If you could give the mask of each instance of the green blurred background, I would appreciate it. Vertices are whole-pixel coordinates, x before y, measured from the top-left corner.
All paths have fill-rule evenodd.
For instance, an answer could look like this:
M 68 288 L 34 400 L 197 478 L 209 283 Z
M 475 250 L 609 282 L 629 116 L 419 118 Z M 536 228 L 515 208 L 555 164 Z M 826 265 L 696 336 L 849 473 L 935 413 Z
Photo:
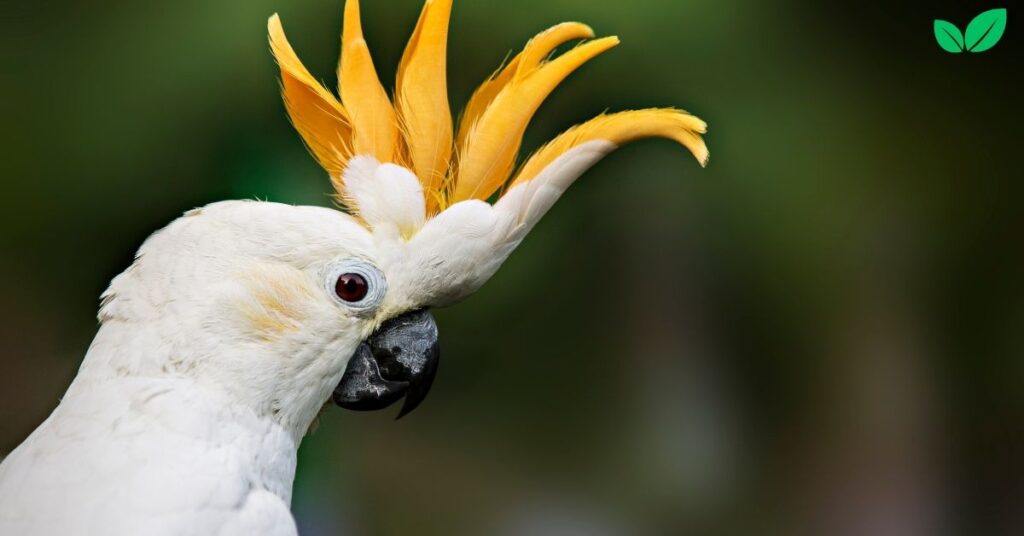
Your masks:
M 330 411 L 302 447 L 294 506 L 303 534 L 790 534 L 1024 534 L 1024 296 L 1020 233 L 1021 51 L 1016 5 L 933 1 L 926 6 L 844 2 L 724 0 L 530 0 L 507 2 L 457 1 L 452 22 L 449 81 L 455 111 L 508 52 L 551 23 L 580 19 L 624 44 L 583 68 L 545 103 L 526 136 L 528 148 L 603 110 L 679 105 L 708 121 L 712 160 L 706 171 L 668 141 L 643 142 L 616 152 L 576 184 L 485 288 L 461 305 L 437 312 L 445 353 L 442 370 L 427 403 L 408 418 Z M 329 185 L 286 120 L 265 33 L 266 17 L 278 11 L 297 53 L 332 86 L 343 0 L 183 0 L 171 3 L 61 1 L 6 3 L 3 9 L 0 164 L 5 205 L 0 214 L 0 453 L 11 450 L 52 410 L 72 377 L 96 328 L 97 297 L 146 236 L 189 208 L 232 197 L 329 206 Z M 387 86 L 419 11 L 420 0 L 363 1 L 365 31 Z M 1003 42 L 984 54 L 947 55 L 934 42 L 931 19 L 944 18 L 963 28 L 975 13 L 1008 6 L 1010 21 Z

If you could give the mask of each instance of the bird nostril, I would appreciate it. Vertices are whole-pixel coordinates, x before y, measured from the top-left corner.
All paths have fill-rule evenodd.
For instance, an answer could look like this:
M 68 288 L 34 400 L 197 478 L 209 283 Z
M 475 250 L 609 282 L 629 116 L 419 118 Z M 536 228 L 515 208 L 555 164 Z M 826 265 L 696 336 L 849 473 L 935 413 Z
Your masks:
M 378 362 L 381 375 L 385 378 L 391 381 L 408 381 L 410 377 L 410 373 L 402 363 L 397 359 L 397 353 L 379 357 Z

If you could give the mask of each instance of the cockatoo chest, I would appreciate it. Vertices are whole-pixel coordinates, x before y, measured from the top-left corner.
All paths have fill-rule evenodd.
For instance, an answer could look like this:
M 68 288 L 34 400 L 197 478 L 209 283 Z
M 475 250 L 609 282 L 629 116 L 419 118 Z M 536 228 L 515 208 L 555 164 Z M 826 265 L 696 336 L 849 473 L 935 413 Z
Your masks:
M 0 469 L 0 526 L 3 533 L 106 534 L 216 534 L 253 533 L 294 534 L 294 523 L 289 511 L 297 445 L 287 430 L 188 380 L 120 378 L 103 380 L 119 385 L 88 385 L 77 380 L 56 411 L 30 438 L 11 454 Z

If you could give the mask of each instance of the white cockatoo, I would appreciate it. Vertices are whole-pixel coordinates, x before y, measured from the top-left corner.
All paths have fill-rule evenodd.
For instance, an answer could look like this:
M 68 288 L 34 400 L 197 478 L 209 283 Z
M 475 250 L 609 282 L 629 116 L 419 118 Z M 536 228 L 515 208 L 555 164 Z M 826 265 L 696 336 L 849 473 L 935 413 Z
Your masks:
M 618 44 L 616 37 L 596 39 L 588 25 L 564 22 L 540 33 L 475 92 L 455 127 L 450 113 L 446 85 L 446 42 L 451 0 L 427 0 L 399 67 L 393 100 L 381 86 L 362 34 L 358 0 L 347 0 L 337 98 L 304 68 L 288 43 L 277 15 L 269 19 L 270 46 L 279 64 L 286 111 L 313 155 L 329 174 L 344 210 L 231 200 L 190 211 L 146 240 L 131 267 L 115 278 L 101 300 L 100 327 L 78 373 L 52 415 L 0 464 L 0 535 L 185 535 L 284 535 L 297 533 L 290 506 L 298 446 L 325 402 L 359 410 L 383 408 L 404 397 L 403 415 L 421 402 L 432 381 L 438 358 L 437 329 L 428 309 L 453 304 L 482 286 L 570 185 L 589 167 L 624 143 L 643 137 L 668 137 L 688 148 L 703 165 L 708 158 L 702 120 L 677 109 L 652 109 L 604 115 L 569 130 L 533 154 L 513 173 L 524 130 L 541 103 L 575 68 Z M 585 42 L 553 58 L 556 47 L 575 39 Z

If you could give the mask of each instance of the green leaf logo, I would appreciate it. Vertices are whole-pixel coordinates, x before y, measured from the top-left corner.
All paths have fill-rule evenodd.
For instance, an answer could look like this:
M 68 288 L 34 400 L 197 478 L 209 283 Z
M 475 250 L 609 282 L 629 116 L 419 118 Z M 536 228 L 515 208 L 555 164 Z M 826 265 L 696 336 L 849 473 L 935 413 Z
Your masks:
M 964 38 L 959 29 L 954 25 L 947 21 L 936 19 L 934 22 L 934 33 L 939 46 L 948 52 L 953 53 L 961 53 L 964 49 Z
M 972 52 L 982 52 L 991 48 L 1000 40 L 1005 30 L 1008 10 L 1001 8 L 987 11 L 980 14 L 971 21 L 967 28 L 964 42 L 967 49 Z
M 986 11 L 976 16 L 968 25 L 965 33 L 961 33 L 957 27 L 948 21 L 936 19 L 933 26 L 934 34 L 937 42 L 942 49 L 951 53 L 960 53 L 966 50 L 973 53 L 978 53 L 988 50 L 998 43 L 1005 31 L 1007 16 L 1007 11 L 1004 7 Z

